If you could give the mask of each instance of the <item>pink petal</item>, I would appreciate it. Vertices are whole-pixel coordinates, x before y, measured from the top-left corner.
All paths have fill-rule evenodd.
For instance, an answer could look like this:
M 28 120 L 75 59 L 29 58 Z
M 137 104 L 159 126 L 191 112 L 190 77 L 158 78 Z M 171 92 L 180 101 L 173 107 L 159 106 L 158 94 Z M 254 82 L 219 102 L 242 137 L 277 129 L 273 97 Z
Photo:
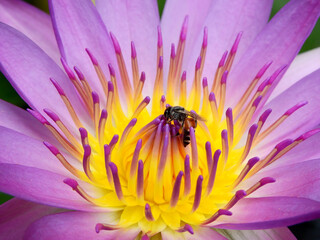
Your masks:
M 23 1 L 13 0 L 2 0 L 0 3 L 0 22 L 3 22 L 20 31 L 34 42 L 50 56 L 56 63 L 60 62 L 59 58 L 60 58 L 59 50 L 56 43 L 51 21 L 50 16 L 42 11 Z
M 42 112 L 45 107 L 57 111 L 61 119 L 69 129 L 78 134 L 78 130 L 73 127 L 72 120 L 59 94 L 49 78 L 55 79 L 60 85 L 62 87 L 80 116 L 87 116 L 74 90 L 74 88 L 64 73 L 53 60 L 46 55 L 40 48 L 22 34 L 5 24 L 0 24 L 0 39 L 1 43 L 0 48 L 0 70 L 10 82 L 19 94 L 32 108 Z
M 118 220 L 118 214 L 102 213 L 74 212 L 67 212 L 48 216 L 42 218 L 31 225 L 27 230 L 24 239 L 28 240 L 39 239 L 51 240 L 60 239 L 76 240 L 101 239 L 105 240 L 122 239 L 135 239 L 140 231 L 136 228 L 132 228 L 108 231 L 101 231 L 96 234 L 95 227 L 97 223 L 102 223 L 115 224 Z
M 317 0 L 307 0 L 303 1 L 297 0 L 292 0 L 277 13 L 277 14 L 266 26 L 259 34 L 251 44 L 246 52 L 230 73 L 228 90 L 227 95 L 233 98 L 227 97 L 231 102 L 227 103 L 232 105 L 237 102 L 256 74 L 263 65 L 272 60 L 273 62 L 265 74 L 265 77 L 269 75 L 281 66 L 285 65 L 289 65 L 297 54 L 303 43 L 310 33 L 317 20 L 320 13 L 320 2 Z M 279 81 L 277 80 L 274 84 L 275 84 Z
M 15 164 L 0 163 L 0 191 L 27 200 L 51 206 L 77 210 L 104 211 L 108 210 L 100 208 L 89 203 L 82 198 L 67 185 L 62 182 L 66 177 L 62 175 L 45 170 L 33 167 L 29 167 Z M 79 184 L 84 185 L 84 183 L 78 180 Z M 41 159 L 44 161 L 47 159 Z
M 221 217 L 210 226 L 217 228 L 234 229 L 242 230 L 243 229 L 264 229 L 282 227 L 299 223 L 305 221 L 309 221 L 320 217 L 320 203 L 309 199 L 292 197 L 266 197 L 264 198 L 245 198 L 239 201 L 230 211 L 232 211 L 232 216 L 225 217 Z
M 317 126 L 320 120 L 320 116 L 318 112 L 320 108 L 320 77 L 319 79 L 320 69 L 319 69 L 299 81 L 276 97 L 263 108 L 266 109 L 271 108 L 272 112 L 267 120 L 265 125 L 261 131 L 265 129 L 289 109 L 298 103 L 306 100 L 308 104 L 299 109 L 291 115 L 280 126 L 263 140 L 260 142 L 258 149 L 265 149 L 278 143 L 281 139 L 288 138 L 295 138 Z
M 115 59 L 114 49 L 106 28 L 92 2 L 87 0 L 72 1 L 62 0 L 50 0 L 49 3 L 50 12 L 52 19 L 54 29 L 61 54 L 71 68 L 77 66 L 82 72 L 89 83 L 93 91 L 98 93 L 103 102 L 105 101 L 105 95 L 103 91 L 93 65 L 85 49 L 87 48 L 92 53 L 99 63 L 106 77 L 109 78 L 108 64 L 111 63 L 115 67 L 116 60 Z
M 241 56 L 255 37 L 262 29 L 268 20 L 273 1 L 268 0 L 258 1 L 248 1 L 244 0 L 226 1 L 222 0 L 214 1 L 201 1 L 201 3 L 194 1 L 173 1 L 167 1 L 165 7 L 161 22 L 163 30 L 164 42 L 164 52 L 165 59 L 169 59 L 170 49 L 170 43 L 176 43 L 179 37 L 180 29 L 185 16 L 189 14 L 189 23 L 186 44 L 185 61 L 183 69 L 191 69 L 190 76 L 193 76 L 194 66 L 200 53 L 204 27 L 208 26 L 208 46 L 205 66 L 203 75 L 209 77 L 210 81 L 213 77 L 213 74 L 224 51 L 229 50 L 239 32 L 244 31 L 243 37 L 240 44 L 237 57 Z M 172 21 L 174 18 L 174 24 Z
M 58 143 L 46 127 L 45 127 L 38 121 L 33 117 L 26 111 L 16 106 L 6 102 L 0 99 L 0 126 L 2 126 L 31 137 L 36 139 L 49 141 L 54 144 Z
M 298 55 L 294 60 L 285 74 L 271 95 L 268 101 L 272 100 L 274 98 L 280 94 L 295 83 L 306 76 L 320 68 L 320 48 L 316 48 Z
M 120 44 L 126 62 L 127 68 L 130 69 L 131 65 L 130 61 L 131 57 L 131 41 L 133 41 L 136 49 L 139 66 L 139 71 L 145 71 L 147 80 L 144 89 L 147 94 L 153 89 L 153 83 L 155 79 L 156 70 L 157 44 L 157 26 L 160 25 L 160 21 L 157 0 L 150 0 L 146 1 L 142 0 L 134 0 L 128 1 L 120 0 L 113 0 L 109 1 L 101 0 L 96 0 L 96 7 L 109 31 L 113 33 L 117 38 Z M 129 75 L 132 72 L 129 70 L 128 71 Z
M 307 198 L 316 201 L 320 201 L 320 159 L 315 159 L 313 160 L 305 161 L 300 163 L 290 164 L 279 167 L 275 167 L 271 169 L 267 168 L 248 179 L 239 186 L 239 189 L 243 189 L 244 185 L 246 189 L 252 186 L 264 177 L 272 177 L 277 181 L 274 183 L 265 185 L 249 196 L 252 197 L 272 197 L 281 196 L 296 197 Z
M 272 240 L 296 240 L 296 237 L 292 234 L 288 228 L 273 228 L 275 229 L 257 230 L 232 230 L 220 229 L 219 232 L 220 232 L 227 236 L 229 240 Z
M 50 214 L 55 213 L 62 210 L 51 207 L 34 203 L 16 198 L 15 198 L 8 201 L 0 206 L 0 214 L 1 218 L 0 223 L 0 228 L 1 236 L 8 240 L 13 240 L 22 239 L 25 231 L 29 226 L 33 222 L 38 219 L 46 215 Z
M 55 156 L 44 146 L 43 142 L 22 134 L 10 129 L 0 126 L 0 162 L 5 163 L 14 164 L 38 168 L 56 173 L 66 176 L 71 177 L 71 175 L 63 166 Z M 68 156 L 69 160 L 75 160 L 69 157 L 71 156 Z

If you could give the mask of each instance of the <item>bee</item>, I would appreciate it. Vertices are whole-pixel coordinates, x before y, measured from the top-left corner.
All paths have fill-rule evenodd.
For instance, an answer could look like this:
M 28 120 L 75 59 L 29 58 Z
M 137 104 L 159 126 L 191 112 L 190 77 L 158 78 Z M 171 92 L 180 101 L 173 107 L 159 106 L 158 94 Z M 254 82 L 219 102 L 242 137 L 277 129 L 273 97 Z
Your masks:
M 190 112 L 184 109 L 183 107 L 179 106 L 176 106 L 172 107 L 167 107 L 165 111 L 164 112 L 164 116 L 167 122 L 168 123 L 172 121 L 176 121 L 179 123 L 181 132 L 182 134 L 182 138 L 184 147 L 188 146 L 190 143 L 190 127 L 193 127 L 194 130 L 197 126 L 197 122 L 198 120 L 202 121 L 206 121 L 203 118 L 194 112 Z M 176 134 L 179 135 L 180 133 Z

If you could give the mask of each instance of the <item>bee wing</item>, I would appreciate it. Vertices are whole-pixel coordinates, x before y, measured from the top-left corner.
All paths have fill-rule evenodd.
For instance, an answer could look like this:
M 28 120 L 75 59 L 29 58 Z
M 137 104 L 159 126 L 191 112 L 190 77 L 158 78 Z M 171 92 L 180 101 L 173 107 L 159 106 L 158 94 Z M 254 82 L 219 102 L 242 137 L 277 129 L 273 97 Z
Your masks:
M 206 119 L 205 119 L 193 111 L 189 112 L 190 111 L 185 111 L 186 114 L 191 117 L 200 121 L 206 121 Z

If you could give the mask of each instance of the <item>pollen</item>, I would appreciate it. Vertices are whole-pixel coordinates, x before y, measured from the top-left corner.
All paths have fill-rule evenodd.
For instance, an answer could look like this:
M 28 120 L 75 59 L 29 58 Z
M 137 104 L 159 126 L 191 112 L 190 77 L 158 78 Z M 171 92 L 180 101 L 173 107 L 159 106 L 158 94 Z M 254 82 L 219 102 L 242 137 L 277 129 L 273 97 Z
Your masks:
M 272 88 L 273 84 L 287 66 L 282 66 L 269 76 L 265 76 L 266 71 L 273 62 L 267 62 L 256 75 L 234 108 L 226 106 L 226 92 L 228 85 L 228 78 L 241 41 L 242 31 L 238 34 L 230 50 L 224 52 L 213 76 L 202 76 L 207 53 L 208 29 L 204 27 L 203 40 L 191 80 L 182 67 L 188 28 L 188 16 L 182 24 L 178 45 L 172 44 L 170 59 L 164 59 L 162 38 L 160 26 L 158 30 L 157 57 L 155 63 L 157 67 L 153 90 L 149 96 L 144 96 L 142 90 L 147 79 L 145 73 L 140 71 L 138 63 L 139 55 L 135 48 L 134 42 L 131 43 L 131 59 L 124 59 L 119 42 L 114 34 L 110 33 L 117 61 L 117 66 L 109 65 L 109 72 L 104 72 L 90 49 L 86 51 L 99 80 L 105 96 L 100 96 L 93 90 L 81 70 L 75 66 L 71 66 L 62 58 L 62 66 L 74 87 L 91 121 L 89 126 L 81 121 L 64 91 L 54 79 L 50 79 L 67 108 L 75 126 L 79 129 L 78 133 L 71 132 L 53 109 L 44 109 L 45 116 L 33 110 L 28 111 L 53 134 L 61 145 L 55 146 L 45 141 L 44 144 L 73 177 L 63 180 L 67 187 L 85 201 L 109 212 L 113 211 L 119 213 L 117 222 L 98 222 L 95 231 L 110 231 L 125 227 L 138 226 L 141 230 L 141 236 L 155 236 L 165 229 L 193 234 L 193 228 L 200 225 L 210 225 L 223 215 L 227 217 L 232 215 L 232 208 L 240 201 L 267 184 L 273 183 L 277 180 L 267 176 L 254 184 L 243 189 L 239 187 L 243 181 L 279 159 L 289 151 L 311 136 L 319 132 L 318 128 L 308 132 L 295 139 L 282 139 L 266 156 L 252 156 L 253 149 L 296 111 L 308 103 L 300 102 L 288 109 L 284 109 L 283 114 L 280 118 L 264 127 L 273 109 L 268 109 L 256 118 L 255 117 Z M 204 119 L 188 127 L 180 121 L 169 121 L 164 113 L 169 106 L 178 106 Z M 168 74 L 164 77 L 163 64 L 169 64 Z M 192 88 L 187 90 L 186 81 L 192 81 Z M 132 75 L 126 69 L 131 63 Z M 188 141 L 186 145 L 184 133 L 188 134 Z

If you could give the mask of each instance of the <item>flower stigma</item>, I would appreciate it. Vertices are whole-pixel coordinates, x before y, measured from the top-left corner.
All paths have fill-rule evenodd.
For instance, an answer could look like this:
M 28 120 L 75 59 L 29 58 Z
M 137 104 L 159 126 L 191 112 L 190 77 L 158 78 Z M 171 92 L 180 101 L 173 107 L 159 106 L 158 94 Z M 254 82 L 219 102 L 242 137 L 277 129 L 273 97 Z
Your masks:
M 78 67 L 70 67 L 66 61 L 61 57 L 62 66 L 75 88 L 92 123 L 87 127 L 80 119 L 64 91 L 55 79 L 50 79 L 67 108 L 74 123 L 80 131 L 78 135 L 73 134 L 52 109 L 44 109 L 45 113 L 51 120 L 33 110 L 28 110 L 32 115 L 48 128 L 61 145 L 55 146 L 48 142 L 43 143 L 73 176 L 64 180 L 77 194 L 91 204 L 108 212 L 118 213 L 118 222 L 97 222 L 96 227 L 97 234 L 102 230 L 110 231 L 133 226 L 141 229 L 140 238 L 155 236 L 165 229 L 192 234 L 197 226 L 209 226 L 221 216 L 232 216 L 232 208 L 241 200 L 265 185 L 277 181 L 268 175 L 244 189 L 239 187 L 243 181 L 277 160 L 300 143 L 319 131 L 318 129 L 312 130 L 295 139 L 284 139 L 276 144 L 272 150 L 264 156 L 252 156 L 253 149 L 267 136 L 274 131 L 292 114 L 308 102 L 299 102 L 290 109 L 284 109 L 283 115 L 265 128 L 263 127 L 273 109 L 267 109 L 258 116 L 256 123 L 253 123 L 254 116 L 264 104 L 264 100 L 272 90 L 273 84 L 283 72 L 286 66 L 282 66 L 269 76 L 264 76 L 272 62 L 267 62 L 256 75 L 234 108 L 226 108 L 226 92 L 229 74 L 241 40 L 242 32 L 238 34 L 230 50 L 223 54 L 215 72 L 212 85 L 208 86 L 208 79 L 202 76 L 207 52 L 208 30 L 204 28 L 202 45 L 195 67 L 195 72 L 191 90 L 187 90 L 187 73 L 182 68 L 188 25 L 188 16 L 183 22 L 177 47 L 172 43 L 168 75 L 164 76 L 163 42 L 160 27 L 158 27 L 157 60 L 157 69 L 152 95 L 144 97 L 142 92 L 146 79 L 145 72 L 140 72 L 138 62 L 139 54 L 131 41 L 131 59 L 132 77 L 129 76 L 119 43 L 114 35 L 110 33 L 117 61 L 117 66 L 109 65 L 109 73 L 104 72 L 90 49 L 86 50 L 98 77 L 105 96 L 100 96 L 92 90 L 85 76 Z M 206 121 L 198 121 L 196 126 L 187 127 L 176 121 L 168 121 L 163 112 L 170 106 L 179 106 L 202 117 Z M 185 128 L 190 134 L 190 144 L 185 145 L 182 132 Z M 94 190 L 87 190 L 89 184 Z M 101 101 L 106 96 L 106 102 Z M 119 72 L 117 76 L 115 66 Z

